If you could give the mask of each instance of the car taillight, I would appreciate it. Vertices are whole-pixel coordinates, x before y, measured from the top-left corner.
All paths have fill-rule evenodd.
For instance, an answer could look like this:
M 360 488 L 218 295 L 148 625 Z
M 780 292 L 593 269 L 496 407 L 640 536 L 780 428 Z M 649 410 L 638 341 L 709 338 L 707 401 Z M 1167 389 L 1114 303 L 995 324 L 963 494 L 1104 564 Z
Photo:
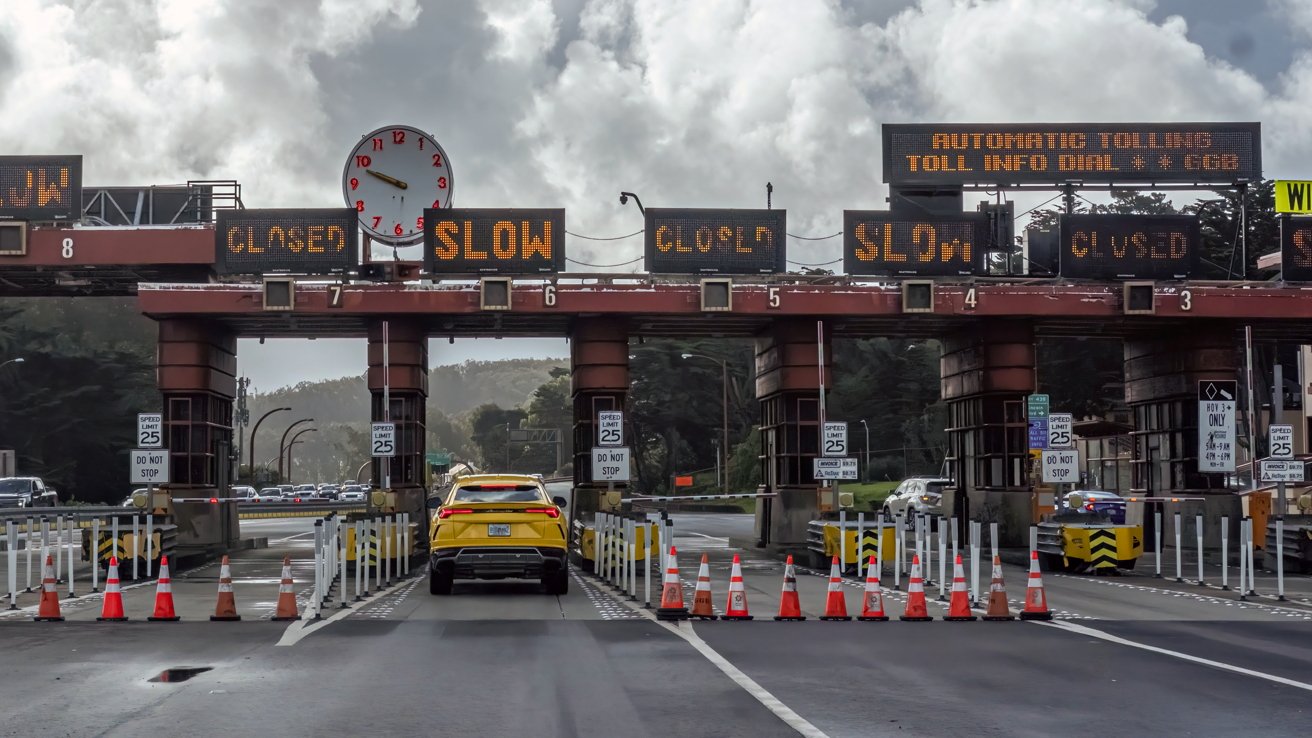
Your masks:
M 471 509 L 463 509 L 443 508 L 438 515 L 439 519 L 445 519 L 457 514 L 471 514 L 475 511 Z
M 1094 504 L 1092 503 L 1086 503 L 1085 508 L 1086 510 L 1090 511 L 1094 511 Z
M 536 513 L 545 514 L 552 518 L 558 518 L 560 514 L 559 509 L 552 507 L 548 508 L 532 508 L 524 510 L 525 513 Z
M 302 502 L 301 498 L 297 497 L 298 498 L 294 498 L 294 502 L 296 503 L 300 503 Z

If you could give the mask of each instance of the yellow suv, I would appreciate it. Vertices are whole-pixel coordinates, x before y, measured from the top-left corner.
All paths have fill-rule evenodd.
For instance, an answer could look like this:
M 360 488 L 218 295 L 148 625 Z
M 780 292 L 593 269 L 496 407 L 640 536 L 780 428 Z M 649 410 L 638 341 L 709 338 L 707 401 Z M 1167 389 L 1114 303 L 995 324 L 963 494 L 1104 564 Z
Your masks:
M 548 594 L 561 595 L 568 592 L 566 521 L 560 509 L 566 504 L 563 498 L 550 499 L 540 478 L 535 476 L 503 474 L 465 475 L 456 480 L 430 522 L 430 594 L 449 595 L 455 579 L 491 579 L 516 578 L 540 579 Z

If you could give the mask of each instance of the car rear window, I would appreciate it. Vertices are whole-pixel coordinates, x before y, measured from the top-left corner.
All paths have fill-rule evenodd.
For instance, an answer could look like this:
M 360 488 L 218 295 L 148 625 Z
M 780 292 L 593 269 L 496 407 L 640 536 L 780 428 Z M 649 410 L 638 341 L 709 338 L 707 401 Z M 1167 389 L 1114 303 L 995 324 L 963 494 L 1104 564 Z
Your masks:
M 542 493 L 536 485 L 525 484 L 519 485 L 490 485 L 470 485 L 457 488 L 454 494 L 453 501 L 458 502 L 533 502 L 545 500 Z
M 928 494 L 941 496 L 947 485 L 946 483 L 936 482 L 931 482 L 926 484 L 926 491 Z

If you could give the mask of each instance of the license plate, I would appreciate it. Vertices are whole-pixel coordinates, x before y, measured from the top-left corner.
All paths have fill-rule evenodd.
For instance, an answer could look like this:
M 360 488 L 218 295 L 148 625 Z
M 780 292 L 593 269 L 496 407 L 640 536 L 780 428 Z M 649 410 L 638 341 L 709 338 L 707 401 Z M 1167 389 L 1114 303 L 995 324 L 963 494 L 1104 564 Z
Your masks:
M 488 535 L 491 537 L 507 537 L 511 535 L 511 525 L 507 523 L 501 524 L 497 524 L 488 524 Z

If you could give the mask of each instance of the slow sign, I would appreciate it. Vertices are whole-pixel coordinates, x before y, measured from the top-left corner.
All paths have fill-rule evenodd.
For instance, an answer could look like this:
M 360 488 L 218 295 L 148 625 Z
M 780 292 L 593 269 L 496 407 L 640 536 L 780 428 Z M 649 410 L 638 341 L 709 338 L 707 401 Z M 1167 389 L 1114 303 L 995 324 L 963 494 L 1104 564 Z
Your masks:
M 1197 217 L 1185 215 L 1163 215 L 1073 214 L 1060 216 L 1060 274 L 1065 277 L 1098 279 L 1141 278 L 1177 279 L 1188 277 L 1195 269 L 1201 250 L 1200 226 Z
M 786 214 L 783 210 L 683 209 L 649 208 L 645 210 L 645 259 L 647 272 L 655 273 L 692 274 L 767 274 L 785 271 Z
M 313 275 L 343 273 L 357 266 L 358 214 L 351 208 L 327 208 L 323 209 L 242 209 L 218 211 L 215 230 L 216 244 L 215 271 L 221 274 L 253 274 L 284 273 Z
M 82 157 L 78 155 L 51 155 L 47 156 L 0 156 L 0 219 L 44 221 L 73 220 L 81 217 L 82 195 Z
M 565 270 L 565 209 L 468 209 L 425 209 L 424 214 L 424 269 L 431 274 L 533 274 L 558 272 Z
M 844 211 L 844 271 L 849 275 L 938 276 L 969 275 L 977 271 L 986 237 L 987 217 L 982 213 L 964 213 L 947 216 L 925 215 L 913 218 L 895 215 L 889 211 Z

